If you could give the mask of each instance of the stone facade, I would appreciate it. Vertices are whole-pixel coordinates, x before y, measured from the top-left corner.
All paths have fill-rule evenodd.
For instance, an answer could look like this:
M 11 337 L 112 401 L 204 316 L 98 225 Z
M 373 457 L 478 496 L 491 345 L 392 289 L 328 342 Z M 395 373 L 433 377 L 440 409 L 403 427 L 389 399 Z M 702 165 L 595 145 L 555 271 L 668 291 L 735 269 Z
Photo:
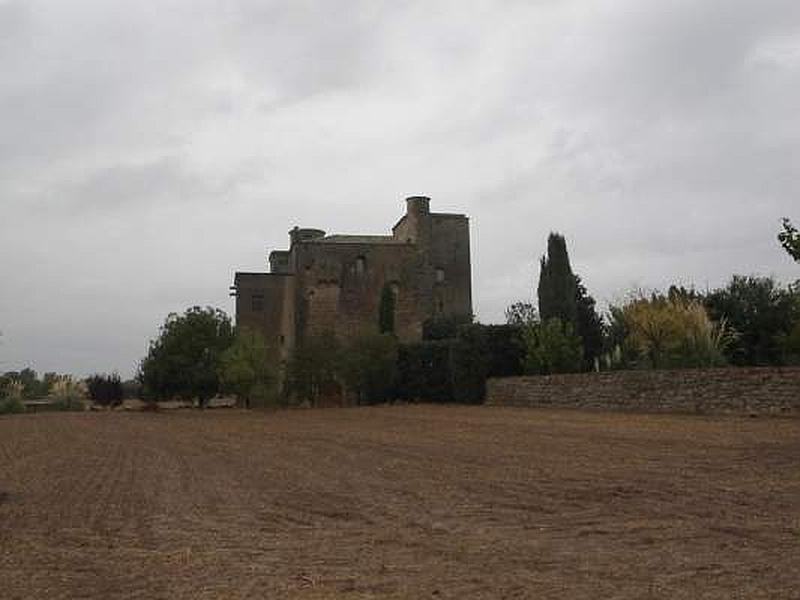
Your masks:
M 487 404 L 513 406 L 595 409 L 616 409 L 651 412 L 696 413 L 785 414 L 800 414 L 800 367 L 773 368 L 769 367 L 748 368 L 618 371 L 595 373 L 516 377 L 489 379 L 487 386 Z
M 394 227 L 391 235 L 328 235 L 322 230 L 296 227 L 290 231 L 290 249 L 271 252 L 269 257 L 270 273 L 236 273 L 233 289 L 236 297 L 236 324 L 261 331 L 269 342 L 280 348 L 285 358 L 294 346 L 306 337 L 330 331 L 343 340 L 367 332 L 378 332 L 380 298 L 385 285 L 395 294 L 395 332 L 401 342 L 420 341 L 424 321 L 433 317 L 459 316 L 472 313 L 469 222 L 465 215 L 430 212 L 430 198 L 412 197 L 406 200 L 407 210 Z

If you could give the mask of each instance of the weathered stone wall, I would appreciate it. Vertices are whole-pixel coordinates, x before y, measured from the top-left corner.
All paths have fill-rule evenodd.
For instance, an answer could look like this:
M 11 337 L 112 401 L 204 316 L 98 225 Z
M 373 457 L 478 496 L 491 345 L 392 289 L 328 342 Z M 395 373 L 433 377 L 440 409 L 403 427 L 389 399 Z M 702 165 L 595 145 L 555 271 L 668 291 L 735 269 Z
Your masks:
M 379 330 L 379 308 L 383 289 L 387 285 L 395 295 L 395 332 L 402 343 L 422 339 L 423 322 L 433 317 L 461 316 L 472 311 L 469 222 L 465 215 L 430 213 L 430 198 L 415 195 L 407 199 L 407 211 L 394 227 L 392 235 L 327 235 L 320 229 L 295 227 L 290 232 L 290 249 L 270 252 L 270 273 L 237 273 L 235 278 L 237 323 L 261 329 L 268 340 L 277 340 L 286 354 L 306 337 L 330 331 L 342 340 Z
M 413 245 L 402 243 L 308 243 L 295 245 L 294 252 L 297 261 L 295 301 L 300 313 L 297 323 L 298 336 L 316 335 L 326 331 L 335 332 L 340 338 L 345 339 L 367 332 L 377 332 L 380 297 L 385 284 L 393 285 L 397 294 L 395 313 L 396 332 L 401 340 L 416 339 L 421 335 L 421 326 L 431 302 L 420 285 L 419 265 Z
M 237 289 L 236 304 L 236 325 L 260 332 L 265 336 L 265 341 L 272 347 L 280 350 L 282 357 L 291 340 L 292 333 L 289 323 L 287 297 L 291 287 L 292 277 L 288 275 L 269 273 L 237 273 L 235 284 Z
M 431 214 L 432 231 L 428 261 L 434 271 L 434 314 L 462 316 L 472 312 L 469 221 L 464 215 Z M 436 281 L 436 273 L 441 270 L 442 281 Z
M 774 368 L 750 368 L 620 371 L 596 373 L 516 377 L 489 379 L 487 387 L 487 404 L 509 406 L 546 407 L 592 409 L 617 409 L 638 411 L 687 413 L 800 414 L 800 367 Z

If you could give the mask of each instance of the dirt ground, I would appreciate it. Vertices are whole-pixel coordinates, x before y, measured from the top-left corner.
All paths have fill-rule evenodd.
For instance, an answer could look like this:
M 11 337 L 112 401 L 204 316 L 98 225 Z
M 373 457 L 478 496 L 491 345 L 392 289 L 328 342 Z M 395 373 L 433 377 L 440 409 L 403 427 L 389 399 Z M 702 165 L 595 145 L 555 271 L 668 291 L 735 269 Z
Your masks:
M 169 414 L 42 414 L 0 417 L 0 598 L 228 598 L 672 598 L 800 598 L 800 419 L 641 415 L 480 407 L 397 406 L 393 407 L 289 411 L 274 413 L 234 411 L 176 411 Z

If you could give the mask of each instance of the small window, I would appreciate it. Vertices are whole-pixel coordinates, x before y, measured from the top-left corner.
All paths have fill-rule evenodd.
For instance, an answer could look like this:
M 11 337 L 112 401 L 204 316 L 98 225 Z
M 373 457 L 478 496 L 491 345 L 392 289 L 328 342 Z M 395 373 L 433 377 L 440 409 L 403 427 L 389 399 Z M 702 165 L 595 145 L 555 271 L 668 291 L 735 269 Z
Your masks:
M 283 335 L 279 335 L 278 337 L 279 343 L 281 346 L 285 345 L 285 336 Z
M 264 309 L 264 298 L 263 294 L 253 294 L 251 298 L 251 305 L 252 311 L 257 312 L 262 312 Z
M 355 266 L 355 271 L 356 275 L 361 276 L 365 274 L 366 270 L 366 260 L 364 256 L 360 256 L 356 259 Z
M 435 279 L 437 283 L 443 283 L 445 280 L 445 274 L 444 269 L 441 268 L 437 268 L 435 274 Z

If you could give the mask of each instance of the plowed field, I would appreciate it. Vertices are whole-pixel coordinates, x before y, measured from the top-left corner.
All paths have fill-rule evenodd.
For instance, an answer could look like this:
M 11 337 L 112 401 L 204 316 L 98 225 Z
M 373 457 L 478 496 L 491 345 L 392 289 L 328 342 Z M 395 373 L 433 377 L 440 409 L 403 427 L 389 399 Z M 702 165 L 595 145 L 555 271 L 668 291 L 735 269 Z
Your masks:
M 0 418 L 0 598 L 192 598 L 671 598 L 800 598 L 800 419 L 687 417 L 494 408 L 399 406 L 278 412 L 192 411 L 152 414 L 101 413 L 24 415 Z

